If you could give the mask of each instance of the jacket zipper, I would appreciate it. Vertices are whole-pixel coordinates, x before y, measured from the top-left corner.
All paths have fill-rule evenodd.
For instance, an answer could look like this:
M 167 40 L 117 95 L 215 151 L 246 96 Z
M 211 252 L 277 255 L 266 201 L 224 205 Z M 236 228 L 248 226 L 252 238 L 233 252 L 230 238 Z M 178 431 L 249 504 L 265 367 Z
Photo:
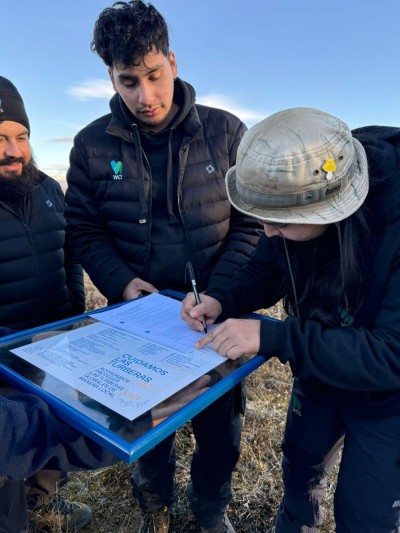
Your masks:
M 184 154 L 186 154 L 186 163 L 188 155 L 186 153 L 189 150 L 189 143 L 182 146 L 179 152 L 179 174 L 177 191 L 178 199 L 178 209 L 180 217 L 182 221 L 183 228 L 185 237 L 187 243 L 189 254 L 189 258 L 192 263 L 197 279 L 200 280 L 198 267 L 193 247 L 187 231 L 184 218 L 181 209 L 183 177 L 186 166 L 183 161 Z
M 23 226 L 24 228 L 28 238 L 30 244 L 33 245 L 34 243 L 32 235 L 30 229 L 30 228 L 24 221 Z
M 34 240 L 29 224 L 26 222 L 29 218 L 28 214 L 30 210 L 30 202 L 29 198 L 24 198 L 23 202 L 22 211 L 23 216 L 20 216 L 17 212 L 10 208 L 6 203 L 0 202 L 0 205 L 7 211 L 20 221 L 24 229 L 29 243 L 31 247 L 33 257 L 34 257 L 37 267 L 37 271 L 41 282 L 42 290 L 45 299 L 47 300 L 47 292 L 46 292 L 42 274 L 40 268 L 39 263 L 34 245 Z

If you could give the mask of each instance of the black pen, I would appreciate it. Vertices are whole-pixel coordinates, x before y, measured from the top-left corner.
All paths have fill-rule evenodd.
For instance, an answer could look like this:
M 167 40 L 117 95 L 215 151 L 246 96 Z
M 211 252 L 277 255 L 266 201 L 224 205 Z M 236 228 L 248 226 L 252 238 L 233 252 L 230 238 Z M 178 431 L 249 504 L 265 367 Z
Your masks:
M 192 265 L 190 261 L 188 261 L 187 264 L 187 268 L 189 272 L 189 276 L 192 284 L 193 291 L 197 305 L 201 303 L 198 291 L 195 277 L 194 272 Z M 203 315 L 202 323 L 204 330 L 205 333 L 207 333 L 207 327 L 205 318 Z

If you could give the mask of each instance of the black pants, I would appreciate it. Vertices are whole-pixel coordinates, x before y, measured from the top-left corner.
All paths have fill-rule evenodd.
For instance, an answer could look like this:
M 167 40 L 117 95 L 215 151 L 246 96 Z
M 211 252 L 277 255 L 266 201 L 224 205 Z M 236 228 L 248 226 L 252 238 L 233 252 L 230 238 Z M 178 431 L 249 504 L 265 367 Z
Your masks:
M 309 387 L 305 388 L 295 381 L 291 401 L 289 406 L 283 446 L 283 469 L 284 495 L 276 519 L 276 533 L 315 533 L 320 531 L 324 515 L 321 502 L 327 482 L 327 476 L 342 449 L 342 456 L 335 495 L 334 508 L 337 533 L 398 533 L 400 525 L 400 416 L 392 416 L 375 418 L 356 415 L 338 403 L 333 397 L 314 390 Z
M 196 441 L 196 446 L 191 463 L 191 482 L 187 490 L 192 510 L 201 526 L 212 527 L 223 514 L 231 498 L 231 482 L 232 472 L 239 458 L 241 429 L 242 422 L 240 413 L 243 412 L 243 399 L 241 395 L 241 385 L 228 392 L 192 419 L 192 426 Z M 165 506 L 169 507 L 173 504 L 174 498 L 175 451 L 174 439 L 175 435 L 171 435 L 137 461 L 131 479 L 134 494 L 142 510 L 149 512 L 155 512 Z
M 27 509 L 35 506 L 40 499 L 52 496 L 67 480 L 67 474 L 59 471 L 51 470 L 43 470 L 26 480 L 9 480 L 5 478 L 0 478 L 0 533 L 19 533 L 24 530 L 28 523 L 28 516 Z
M 0 533 L 21 533 L 28 524 L 28 518 L 26 509 L 25 488 L 23 480 L 9 480 L 5 478 L 0 478 Z

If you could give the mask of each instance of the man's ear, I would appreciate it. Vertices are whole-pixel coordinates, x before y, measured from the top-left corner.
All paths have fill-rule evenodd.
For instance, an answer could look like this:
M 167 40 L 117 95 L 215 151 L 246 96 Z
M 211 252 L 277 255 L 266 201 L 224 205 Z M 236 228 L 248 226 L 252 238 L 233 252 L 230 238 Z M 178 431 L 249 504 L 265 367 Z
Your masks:
M 169 60 L 172 70 L 174 79 L 176 79 L 178 75 L 178 69 L 176 59 L 174 54 L 171 50 L 169 53 Z
M 118 92 L 117 87 L 116 89 L 116 84 L 115 84 L 113 72 L 111 67 L 108 67 L 108 73 L 113 86 L 114 91 L 117 92 Z

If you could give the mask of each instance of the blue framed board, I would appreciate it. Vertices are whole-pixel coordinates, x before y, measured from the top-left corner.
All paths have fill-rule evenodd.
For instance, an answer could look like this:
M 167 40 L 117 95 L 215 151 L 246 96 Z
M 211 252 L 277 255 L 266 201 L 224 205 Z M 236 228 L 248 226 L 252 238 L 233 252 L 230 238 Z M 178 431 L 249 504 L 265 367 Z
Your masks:
M 123 461 L 131 463 L 144 454 L 241 381 L 266 361 L 265 357 L 257 355 L 241 363 L 227 359 L 209 373 L 212 377 L 210 387 L 199 396 L 175 410 L 159 423 L 155 424 L 150 410 L 137 418 L 129 420 L 76 389 L 17 356 L 12 351 L 17 348 L 29 344 L 39 336 L 45 336 L 55 332 L 67 332 L 72 329 L 85 327 L 96 322 L 96 314 L 119 305 L 106 308 L 3 337 L 0 343 L 0 375 L 13 387 L 22 391 L 36 394 L 49 404 L 59 417 L 107 449 Z M 164 295 L 179 299 L 183 295 L 170 291 L 164 291 Z M 248 317 L 275 320 L 255 314 Z M 169 400 L 173 406 L 173 397 Z

